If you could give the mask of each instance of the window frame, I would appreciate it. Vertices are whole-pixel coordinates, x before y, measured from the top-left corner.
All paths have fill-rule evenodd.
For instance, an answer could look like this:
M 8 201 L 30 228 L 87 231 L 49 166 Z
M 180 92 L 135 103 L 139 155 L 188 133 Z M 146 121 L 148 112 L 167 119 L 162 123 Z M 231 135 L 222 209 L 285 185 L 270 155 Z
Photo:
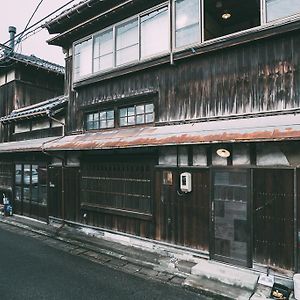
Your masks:
M 140 103 L 135 103 L 130 105 L 122 106 L 117 107 L 117 123 L 120 129 L 121 128 L 130 127 L 134 126 L 138 126 L 147 125 L 155 123 L 155 106 L 153 102 L 142 102 Z M 125 125 L 121 125 L 121 119 L 120 110 L 122 109 L 127 109 L 127 113 L 126 116 L 127 120 L 127 124 Z M 134 118 L 134 124 L 128 124 L 128 116 L 129 118 L 128 112 L 128 108 L 132 108 L 133 107 L 134 109 L 134 114 L 132 115 Z M 138 115 L 143 115 L 144 117 L 144 123 L 137 123 L 137 116 L 140 116 Z M 144 113 L 142 114 L 138 114 L 137 111 L 137 107 L 140 106 L 144 106 Z M 146 106 L 148 105 L 152 105 L 153 107 L 153 111 L 150 113 L 146 113 Z M 146 122 L 146 115 L 150 115 L 151 113 L 153 116 L 153 120 L 150 122 Z
M 116 127 L 116 113 L 115 108 L 109 108 L 105 109 L 101 109 L 90 111 L 85 112 L 84 117 L 84 129 L 85 131 L 102 130 L 112 129 Z M 96 115 L 94 114 L 98 114 L 99 117 L 98 122 L 98 127 L 89 129 L 87 125 L 88 124 L 88 120 L 87 119 L 89 115 Z M 111 127 L 105 127 L 101 128 L 101 121 L 100 114 L 102 113 L 105 112 L 106 114 L 106 120 L 105 118 L 106 124 L 108 120 L 113 120 L 113 126 Z M 109 112 L 112 111 L 113 113 L 113 119 L 107 119 L 107 112 Z M 93 122 L 95 122 L 94 119 Z
M 199 8 L 198 15 L 199 13 L 199 23 L 198 21 L 199 31 L 198 42 L 196 42 L 177 47 L 176 46 L 176 4 L 177 0 L 172 0 L 172 5 L 173 3 L 172 10 L 172 27 L 171 29 L 173 38 L 172 41 L 172 47 L 175 53 L 184 49 L 191 48 L 194 46 L 199 45 L 203 43 L 204 29 L 204 0 L 198 0 Z
M 300 15 L 300 11 L 297 13 L 290 15 L 289 15 L 275 19 L 268 21 L 267 20 L 267 0 L 260 0 L 261 10 L 261 26 L 268 24 L 280 24 L 287 20 L 290 20 L 298 17 L 299 19 Z
M 300 20 L 300 12 L 295 14 L 273 20 L 267 22 L 267 0 L 260 0 L 260 25 L 232 33 L 208 40 L 204 40 L 204 12 L 205 14 L 204 0 L 198 0 L 199 6 L 199 38 L 198 42 L 176 47 L 176 0 L 169 0 L 148 9 L 123 20 L 106 27 L 101 30 L 87 36 L 74 42 L 72 46 L 73 60 L 72 75 L 73 73 L 73 83 L 77 83 L 86 79 L 102 74 L 113 72 L 123 68 L 132 66 L 157 58 L 168 55 L 171 55 L 189 49 L 193 50 L 194 47 L 204 46 L 216 43 L 221 40 L 228 39 L 238 36 L 242 33 L 246 34 L 257 31 L 257 27 L 262 30 L 278 25 L 284 24 L 291 20 Z M 156 53 L 148 56 L 142 57 L 141 52 L 141 18 L 144 16 L 162 8 L 167 6 L 168 14 L 168 50 Z M 138 24 L 138 59 L 133 61 L 127 62 L 123 64 L 117 65 L 116 56 L 116 28 L 121 25 L 136 18 L 137 18 Z M 101 71 L 101 70 L 95 72 L 94 67 L 94 38 L 107 31 L 112 30 L 113 34 L 113 67 Z M 75 46 L 88 40 L 92 38 L 92 49 L 91 74 L 76 77 L 75 67 Z

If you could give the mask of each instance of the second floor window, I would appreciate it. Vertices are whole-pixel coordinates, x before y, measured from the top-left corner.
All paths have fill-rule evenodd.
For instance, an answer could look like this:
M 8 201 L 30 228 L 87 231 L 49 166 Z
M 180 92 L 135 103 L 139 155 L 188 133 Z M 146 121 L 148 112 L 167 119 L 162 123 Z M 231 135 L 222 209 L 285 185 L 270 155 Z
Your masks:
M 168 10 L 167 6 L 162 8 L 154 11 L 141 17 L 141 58 L 152 56 L 156 54 L 168 51 L 169 47 L 169 42 L 168 37 L 169 33 L 168 24 Z
M 290 16 L 300 12 L 300 1 L 298 0 L 266 0 L 266 20 L 267 22 Z
M 172 12 L 170 12 L 170 5 L 166 2 L 147 11 L 141 12 L 132 17 L 104 29 L 74 44 L 74 77 L 75 81 L 86 78 L 95 73 L 104 72 L 128 64 L 136 63 L 156 56 L 167 55 L 171 50 L 175 51 L 193 47 L 204 42 L 243 31 L 278 20 L 296 15 L 300 16 L 300 0 L 267 0 L 235 1 L 213 0 L 172 0 L 173 6 Z
M 144 124 L 150 123 L 154 122 L 154 108 L 153 104 L 142 104 L 140 105 L 136 105 L 119 109 L 119 122 L 120 126 L 126 126 Z
M 137 18 L 120 25 L 116 27 L 116 64 L 117 66 L 134 61 L 138 60 L 139 56 L 139 43 L 138 26 L 138 22 Z
M 114 110 L 107 110 L 105 111 L 96 112 L 92 113 L 88 113 L 86 116 L 86 129 L 89 130 L 99 129 L 112 128 L 114 127 Z
M 100 34 L 94 38 L 93 68 L 94 72 L 102 71 L 113 68 L 114 57 L 113 46 L 113 31 L 114 30 L 110 29 Z
M 200 41 L 200 17 L 199 0 L 176 0 L 175 3 L 175 29 L 176 35 L 175 46 L 180 47 L 185 46 L 190 44 L 194 44 Z
M 86 76 L 92 73 L 92 66 L 91 61 L 92 63 L 92 53 L 91 49 L 92 45 L 92 40 L 91 38 L 89 39 L 84 41 L 78 44 L 74 47 L 74 75 L 75 79 L 77 79 L 81 77 Z

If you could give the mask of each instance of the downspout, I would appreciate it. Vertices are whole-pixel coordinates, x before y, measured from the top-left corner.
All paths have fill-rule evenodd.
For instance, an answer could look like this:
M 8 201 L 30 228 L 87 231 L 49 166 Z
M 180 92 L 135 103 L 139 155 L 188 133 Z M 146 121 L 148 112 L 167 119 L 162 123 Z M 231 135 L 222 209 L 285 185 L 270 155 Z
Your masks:
M 170 65 L 174 65 L 173 45 L 173 0 L 169 0 L 169 13 L 170 31 L 169 40 L 170 58 Z

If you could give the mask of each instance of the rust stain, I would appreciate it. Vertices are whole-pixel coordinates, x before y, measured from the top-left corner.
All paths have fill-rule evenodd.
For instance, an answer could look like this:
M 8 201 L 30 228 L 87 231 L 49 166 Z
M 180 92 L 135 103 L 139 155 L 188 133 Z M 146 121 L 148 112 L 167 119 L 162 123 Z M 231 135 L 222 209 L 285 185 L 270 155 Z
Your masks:
M 162 134 L 153 134 L 154 130 L 151 130 L 151 134 L 145 130 L 145 134 L 143 137 L 143 131 L 138 134 L 126 132 L 123 137 L 121 130 L 113 134 L 109 138 L 101 133 L 90 135 L 77 136 L 67 141 L 62 140 L 53 144 L 49 143 L 47 150 L 84 150 L 97 149 L 120 148 L 148 146 L 154 146 L 188 144 L 205 143 L 250 141 L 273 140 L 298 139 L 300 138 L 300 130 L 294 130 L 291 128 L 287 128 L 283 131 L 278 129 L 248 132 L 225 132 L 209 134 L 201 134 L 201 132 L 183 133 L 182 134 L 173 132 L 169 134 L 165 132 Z

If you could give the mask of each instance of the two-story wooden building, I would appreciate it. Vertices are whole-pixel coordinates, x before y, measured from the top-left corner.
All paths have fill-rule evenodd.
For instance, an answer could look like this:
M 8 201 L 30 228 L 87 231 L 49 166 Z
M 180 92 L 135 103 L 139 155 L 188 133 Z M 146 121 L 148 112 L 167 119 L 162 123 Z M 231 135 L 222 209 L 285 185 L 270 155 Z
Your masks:
M 63 96 L 64 90 L 64 67 L 49 62 L 32 55 L 26 55 L 15 52 L 14 44 L 16 29 L 12 25 L 9 29 L 11 38 L 9 47 L 5 48 L 0 59 L 0 178 L 0 204 L 4 194 L 14 201 L 14 212 L 37 218 L 46 219 L 48 215 L 47 210 L 47 169 L 49 156 L 41 153 L 43 143 L 62 135 L 62 125 L 52 118 L 63 119 L 67 99 Z
M 292 0 L 258 0 L 244 1 L 222 0 L 171 0 L 167 1 L 117 0 L 87 0 L 68 10 L 45 24 L 50 34 L 56 34 L 48 43 L 63 47 L 66 57 L 66 82 L 69 101 L 66 127 L 67 137 L 46 144 L 45 152 L 61 157 L 49 165 L 49 215 L 61 218 L 196 249 L 214 259 L 249 267 L 268 266 L 283 272 L 298 270 L 300 165 L 300 52 L 300 2 Z

